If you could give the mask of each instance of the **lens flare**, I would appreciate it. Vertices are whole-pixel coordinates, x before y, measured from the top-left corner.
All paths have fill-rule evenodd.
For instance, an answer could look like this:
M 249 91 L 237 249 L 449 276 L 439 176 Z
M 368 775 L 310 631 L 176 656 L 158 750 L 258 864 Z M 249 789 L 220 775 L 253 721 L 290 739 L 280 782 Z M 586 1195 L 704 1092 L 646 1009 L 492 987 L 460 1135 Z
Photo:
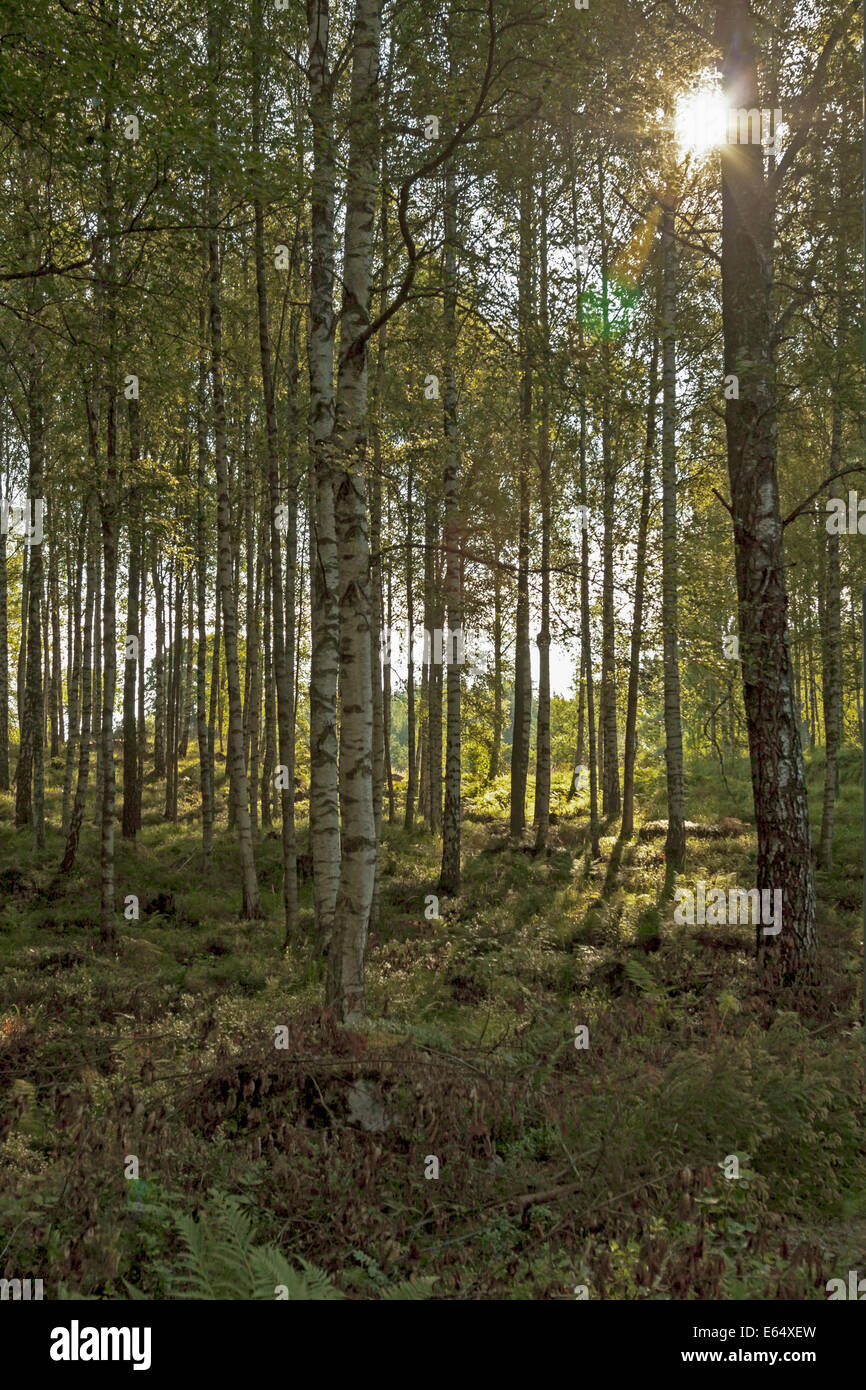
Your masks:
M 725 143 L 727 126 L 727 106 L 720 91 L 710 88 L 694 91 L 682 97 L 677 104 L 674 121 L 675 138 L 682 154 L 690 153 L 700 156 Z

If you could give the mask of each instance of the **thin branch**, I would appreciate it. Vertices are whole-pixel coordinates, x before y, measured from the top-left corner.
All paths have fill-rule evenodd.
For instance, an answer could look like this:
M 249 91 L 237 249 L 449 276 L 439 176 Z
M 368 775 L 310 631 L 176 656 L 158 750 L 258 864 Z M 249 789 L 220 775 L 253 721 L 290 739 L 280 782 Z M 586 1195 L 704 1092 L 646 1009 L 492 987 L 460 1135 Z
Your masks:
M 768 194 L 774 197 L 808 138 L 811 132 L 819 100 L 825 87 L 826 70 L 829 60 L 841 37 L 852 15 L 860 6 L 861 0 L 850 0 L 845 9 L 834 25 L 816 63 L 811 82 L 805 92 L 805 105 L 803 117 L 782 158 L 767 183 Z
M 786 527 L 802 513 L 807 510 L 809 506 L 828 485 L 838 478 L 852 473 L 866 471 L 866 464 L 852 465 L 829 476 L 800 504 L 790 512 L 783 522 L 783 527 Z

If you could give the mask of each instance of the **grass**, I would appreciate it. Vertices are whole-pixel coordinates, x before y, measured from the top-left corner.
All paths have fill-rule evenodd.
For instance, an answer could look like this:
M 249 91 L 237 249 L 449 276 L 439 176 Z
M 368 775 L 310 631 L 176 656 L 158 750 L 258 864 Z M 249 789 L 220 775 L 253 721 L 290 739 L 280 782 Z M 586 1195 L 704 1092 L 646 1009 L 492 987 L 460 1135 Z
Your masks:
M 211 869 L 201 874 L 195 763 L 182 766 L 180 823 L 163 822 L 159 785 L 146 784 L 144 828 L 135 844 L 117 841 L 117 901 L 135 894 L 143 910 L 138 920 L 122 920 L 115 950 L 98 949 L 98 843 L 90 808 L 75 872 L 55 892 L 49 887 L 58 861 L 61 767 L 49 768 L 47 851 L 35 856 L 29 833 L 13 830 L 13 797 L 0 794 L 1 874 L 11 869 L 0 918 L 0 1274 L 43 1277 L 47 1297 L 166 1297 L 178 1284 L 184 1219 L 239 1201 L 256 1242 L 294 1263 L 308 1259 L 350 1297 L 364 1298 L 400 1279 L 436 1277 L 436 1296 L 457 1299 L 651 1298 L 658 1299 L 825 1298 L 825 1281 L 866 1263 L 866 1155 L 859 1004 L 862 816 L 858 753 L 847 749 L 842 762 L 834 871 L 818 874 L 821 986 L 809 999 L 769 997 L 755 971 L 750 927 L 710 929 L 674 925 L 660 838 L 617 842 L 615 825 L 603 827 L 601 861 L 590 862 L 586 806 L 566 800 L 568 773 L 555 774 L 550 852 L 539 857 L 506 843 L 507 781 L 468 789 L 462 895 L 435 905 L 439 847 L 424 831 L 384 825 L 380 916 L 369 937 L 367 1024 L 348 1033 L 321 1010 L 323 966 L 313 950 L 311 885 L 301 885 L 302 938 L 290 952 L 282 949 L 279 840 L 263 830 L 256 846 L 266 921 L 239 922 L 236 853 L 222 810 Z M 688 816 L 696 822 L 740 818 L 725 837 L 691 840 L 684 883 L 753 883 L 755 852 L 747 765 L 720 770 L 709 759 L 688 768 Z M 638 801 L 647 822 L 665 813 L 659 766 L 639 769 Z M 817 755 L 806 766 L 813 823 L 819 822 L 823 767 Z M 144 912 L 162 894 L 164 911 Z

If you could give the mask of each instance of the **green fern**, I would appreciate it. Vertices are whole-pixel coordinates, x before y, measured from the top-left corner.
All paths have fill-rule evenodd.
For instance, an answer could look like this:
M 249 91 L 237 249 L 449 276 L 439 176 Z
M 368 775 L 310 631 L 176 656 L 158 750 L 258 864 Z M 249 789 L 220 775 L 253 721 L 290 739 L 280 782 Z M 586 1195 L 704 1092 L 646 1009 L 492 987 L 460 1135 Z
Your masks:
M 253 1265 L 256 1281 L 256 1291 L 253 1297 L 264 1300 L 274 1299 L 277 1287 L 285 1288 L 288 1301 L 331 1301 L 344 1299 L 345 1295 L 336 1287 L 328 1274 L 313 1264 L 301 1258 L 302 1272 L 295 1270 L 282 1253 L 270 1246 L 263 1246 L 254 1251 Z
M 185 1214 L 175 1213 L 175 1222 L 184 1246 L 179 1269 L 169 1274 L 167 1294 L 169 1298 L 204 1300 L 275 1300 L 277 1289 L 284 1290 L 289 1301 L 332 1301 L 345 1299 L 346 1295 L 326 1272 L 300 1257 L 298 1270 L 272 1245 L 254 1245 L 254 1231 L 249 1217 L 238 1198 L 213 1190 L 209 1208 L 195 1220 Z M 419 1300 L 431 1296 L 436 1278 L 419 1278 L 381 1285 L 378 1281 L 368 1280 L 367 1285 L 373 1296 L 387 1300 Z
M 624 967 L 624 972 L 629 981 L 633 984 L 643 993 L 649 995 L 656 995 L 661 992 L 659 984 L 645 967 L 638 961 L 632 958 L 626 961 Z

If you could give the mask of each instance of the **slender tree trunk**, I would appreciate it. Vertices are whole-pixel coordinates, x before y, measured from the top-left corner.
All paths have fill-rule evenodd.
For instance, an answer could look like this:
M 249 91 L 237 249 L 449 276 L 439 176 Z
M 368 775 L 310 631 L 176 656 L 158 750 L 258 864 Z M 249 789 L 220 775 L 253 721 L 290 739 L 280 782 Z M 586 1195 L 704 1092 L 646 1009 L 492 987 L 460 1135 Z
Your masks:
M 0 527 L 0 790 L 10 790 L 9 732 L 8 609 L 7 605 L 8 591 L 7 566 L 7 531 L 5 527 Z M 8 494 L 4 494 L 0 501 L 0 509 L 5 517 L 8 504 Z
M 309 513 L 305 512 L 301 547 L 297 548 L 297 528 L 295 531 L 295 547 L 293 564 L 294 582 L 290 587 L 288 576 L 286 582 L 287 610 L 286 643 L 287 659 L 294 657 L 293 678 L 293 719 L 296 723 L 300 693 L 300 673 L 301 653 L 304 635 L 304 597 L 307 577 L 305 571 L 304 556 L 308 551 Z M 295 481 L 294 493 L 296 526 L 297 527 L 297 505 L 299 498 L 298 487 Z M 300 430 L 296 427 L 295 439 L 300 440 Z M 296 409 L 292 418 L 297 422 L 298 414 Z M 295 608 L 297 612 L 297 621 L 295 621 Z M 289 564 L 287 554 L 287 570 Z
M 382 539 L 381 519 L 382 515 L 381 450 L 374 406 L 372 427 L 374 444 L 372 466 L 369 470 L 369 504 L 371 557 L 370 590 L 371 619 L 370 626 L 371 660 L 372 770 L 372 789 L 376 847 L 381 841 L 382 812 L 385 768 L 384 700 L 382 672 L 382 565 L 381 561 Z M 377 865 L 371 909 L 370 929 L 377 925 L 379 908 L 379 868 L 377 851 Z M 378 357 L 383 358 L 383 344 L 380 336 Z
M 73 640 L 71 672 L 69 678 L 69 714 L 63 792 L 61 827 L 64 836 L 68 834 L 70 822 L 73 777 L 80 736 L 80 711 L 84 680 L 90 681 L 90 672 L 82 673 L 82 599 L 84 559 L 90 509 L 90 497 L 85 500 L 78 538 L 73 582 L 69 587 L 69 599 L 73 625 Z
M 429 561 L 429 587 L 425 595 L 425 629 L 430 650 L 428 665 L 426 745 L 427 765 L 427 811 L 428 827 L 431 834 L 439 835 L 442 825 L 442 782 L 443 727 L 442 710 L 444 645 L 443 640 L 444 615 L 440 594 L 440 566 L 438 562 L 439 500 L 430 489 L 425 496 L 425 548 Z
M 218 495 L 218 573 L 228 684 L 229 710 L 229 742 L 232 778 L 236 791 L 236 817 L 242 885 L 242 915 L 244 919 L 260 918 L 262 914 L 255 864 L 243 743 L 243 723 L 238 656 L 236 599 L 233 587 L 232 527 L 229 494 L 229 478 L 226 451 L 226 417 L 222 357 L 221 279 L 218 234 L 217 193 L 215 176 L 212 170 L 209 176 L 208 254 L 209 266 L 209 303 L 214 456 Z M 215 91 L 218 42 L 215 7 L 210 5 L 208 15 L 208 59 L 211 76 L 211 92 Z M 216 112 L 212 110 L 211 119 L 215 128 L 217 124 Z M 214 128 L 214 147 L 218 146 L 217 132 Z
M 590 786 L 590 837 L 592 858 L 600 858 L 598 803 L 597 750 L 592 663 L 591 628 L 589 597 L 589 546 L 588 527 L 583 527 L 581 535 L 581 642 L 584 654 L 585 667 Z M 586 506 L 587 489 L 586 484 L 586 405 L 584 392 L 581 388 L 580 413 L 580 486 L 582 505 Z
M 247 640 L 247 663 L 250 674 L 250 703 L 248 729 L 249 741 L 248 777 L 250 790 L 250 814 L 254 836 L 258 831 L 258 799 L 257 794 L 260 758 L 261 670 L 260 635 L 260 617 L 263 539 L 261 537 L 257 549 L 257 555 L 252 628 Z
M 276 695 L 273 664 L 272 593 L 271 561 L 269 548 L 263 547 L 263 660 L 262 665 L 264 724 L 264 736 L 260 780 L 261 809 L 260 813 L 262 829 L 268 828 L 272 825 L 271 791 L 274 786 L 277 760 L 276 753 Z
M 29 351 L 29 374 L 27 386 L 29 469 L 27 511 L 25 521 L 28 555 L 27 648 L 26 681 L 23 724 L 21 728 L 19 760 L 16 770 L 16 826 L 32 825 L 37 851 L 45 847 L 43 751 L 44 747 L 44 691 L 42 677 L 41 612 L 43 589 L 42 547 L 38 542 L 31 543 L 31 509 L 37 500 L 43 498 L 44 430 L 42 364 L 35 341 L 31 340 Z
M 176 796 L 177 766 L 177 697 L 179 677 L 180 653 L 178 643 L 182 641 L 181 561 L 178 556 L 173 562 L 167 586 L 169 621 L 168 646 L 169 658 L 167 680 L 166 743 L 166 774 L 164 807 L 163 814 L 166 821 L 176 820 L 177 805 Z M 172 602 L 172 579 L 174 584 L 174 597 Z
M 739 398 L 726 401 L 726 429 L 739 603 L 740 646 L 758 842 L 757 889 L 783 893 L 783 921 L 778 935 L 757 934 L 760 953 L 778 979 L 804 981 L 812 975 L 817 946 L 812 854 L 802 752 L 794 702 L 788 627 L 783 531 L 778 491 L 775 360 L 773 301 L 774 199 L 772 186 L 764 183 L 761 145 L 746 144 L 722 149 L 722 285 L 725 373 L 739 377 Z M 723 0 L 718 14 L 724 89 L 736 106 L 760 109 L 756 53 L 751 15 L 746 0 Z
M 602 437 L 603 509 L 602 656 L 600 707 L 600 768 L 603 814 L 616 817 L 620 810 L 620 796 L 617 725 L 616 666 L 614 584 L 614 553 L 616 506 L 616 462 L 612 445 L 608 243 L 603 155 L 599 154 L 599 190 L 603 333 L 602 348 Z
M 415 679 L 414 652 L 415 635 L 414 618 L 413 571 L 414 558 L 413 549 L 413 465 L 410 457 L 408 468 L 407 491 L 406 588 L 408 638 L 407 703 L 407 771 L 406 798 L 404 814 L 404 828 L 409 831 L 413 829 L 417 790 Z
M 383 666 L 383 730 L 385 777 L 388 799 L 388 816 L 389 824 L 396 824 L 396 810 L 394 788 L 391 745 L 392 723 L 392 693 L 390 651 L 389 646 Z M 390 552 L 393 533 L 391 513 L 391 498 L 389 493 L 387 510 L 388 550 L 386 593 L 386 624 L 389 635 L 393 629 L 393 566 Z
M 155 546 L 152 555 L 152 574 L 154 590 L 155 626 L 154 681 L 155 686 L 154 709 L 154 778 L 159 779 L 166 775 L 166 754 L 165 750 L 166 726 L 165 645 L 165 597 L 161 571 L 161 562 Z
M 101 544 L 96 551 L 96 575 L 97 595 L 94 611 L 93 670 L 93 707 L 92 714 L 95 757 L 95 775 L 96 791 L 93 816 L 95 826 L 101 825 L 103 790 L 103 742 L 101 730 L 101 716 L 103 696 L 103 664 L 101 659 L 103 650 L 102 621 L 103 569 L 103 552 Z
M 551 500 L 550 381 L 550 362 L 547 247 L 547 167 L 542 170 L 540 221 L 540 327 L 543 364 L 539 442 L 539 466 L 542 540 L 541 551 L 541 626 L 537 638 L 539 654 L 539 685 L 536 732 L 536 774 L 534 819 L 537 827 L 535 848 L 536 854 L 546 847 L 549 830 L 551 784 L 550 605 Z
M 96 580 L 95 551 L 97 546 L 94 516 L 95 506 L 92 500 L 85 504 L 83 531 L 87 538 L 86 553 L 86 591 L 83 636 L 81 723 L 76 789 L 60 873 L 69 873 L 74 866 L 86 804 L 87 785 L 89 780 L 93 682 L 91 673 L 93 664 L 93 629 L 99 590 Z
M 310 400 L 310 448 L 313 460 L 312 492 L 310 514 L 310 561 L 311 656 L 310 671 L 310 830 L 314 868 L 313 883 L 316 926 L 320 943 L 325 950 L 331 941 L 340 877 L 340 833 L 337 734 L 337 684 L 339 657 L 338 566 L 331 440 L 334 427 L 334 314 L 333 310 L 335 169 L 333 135 L 332 79 L 329 66 L 329 0 L 307 0 L 308 41 L 308 74 L 313 141 L 313 172 L 310 204 L 311 248 L 308 359 Z
M 519 839 L 526 825 L 525 805 L 531 730 L 532 691 L 529 639 L 530 476 L 531 458 L 532 370 L 531 334 L 532 312 L 532 185 L 530 173 L 525 171 L 521 186 L 520 201 L 519 301 L 518 309 L 521 365 L 520 410 L 521 427 L 518 520 L 518 568 L 515 648 L 514 707 L 511 760 L 510 795 L 510 837 Z
M 390 675 L 390 653 L 386 651 L 386 664 L 382 659 L 383 595 L 382 528 L 382 488 L 383 464 L 381 428 L 384 405 L 387 324 L 378 333 L 375 373 L 370 410 L 370 424 L 373 448 L 369 476 L 369 504 L 371 563 L 370 577 L 371 623 L 370 627 L 372 694 L 372 786 L 375 837 L 377 849 L 375 878 L 369 925 L 371 930 L 377 923 L 379 914 L 380 864 L 379 847 L 381 843 L 383 801 L 386 770 L 386 682 Z M 381 285 L 379 301 L 380 314 L 385 308 L 390 270 L 389 241 L 389 186 L 386 142 L 380 138 L 379 161 L 380 165 L 379 246 Z M 383 107 L 389 109 L 394 51 L 391 47 L 383 94 Z
M 368 325 L 377 173 L 376 142 L 379 120 L 377 84 L 380 31 L 379 0 L 355 0 L 349 148 L 339 370 L 334 439 L 340 467 L 336 487 L 336 524 L 339 558 L 339 622 L 341 710 L 339 763 L 342 836 L 339 890 L 334 920 L 334 941 L 328 956 L 326 1002 L 342 1022 L 356 1021 L 365 1011 L 364 961 L 377 858 L 372 782 L 372 710 L 370 565 L 364 459 L 367 398 L 367 348 L 364 332 Z
M 578 725 L 576 745 L 573 761 L 572 775 L 566 800 L 569 804 L 577 793 L 579 780 L 578 771 L 583 764 L 583 760 L 585 737 L 585 654 L 581 642 L 578 678 Z
M 371 621 L 370 626 L 372 698 L 372 794 L 376 845 L 380 845 L 385 771 L 385 717 L 381 634 L 383 622 L 382 600 L 382 458 L 380 413 L 384 391 L 387 333 L 384 327 L 378 337 L 376 365 L 370 412 L 370 424 L 373 448 L 368 470 L 371 563 L 370 576 Z M 380 223 L 383 261 L 382 275 L 383 283 L 387 282 L 387 195 L 383 185 L 381 219 Z M 376 927 L 379 909 L 379 861 L 377 852 L 376 873 L 371 907 L 370 928 Z M 381 293 L 381 306 L 385 300 L 384 287 Z
M 684 778 L 678 652 L 677 494 L 676 463 L 676 258 L 674 210 L 665 206 L 662 215 L 663 299 L 662 350 L 663 358 L 662 493 L 663 514 L 662 537 L 662 610 L 668 826 L 665 847 L 668 868 L 681 873 L 685 862 Z
M 826 534 L 826 602 L 821 628 L 823 639 L 822 683 L 826 757 L 821 830 L 818 856 L 819 864 L 829 871 L 833 865 L 833 837 L 836 800 L 839 776 L 839 753 L 843 729 L 841 594 L 841 573 L 838 533 L 827 533 Z M 842 452 L 842 411 L 841 398 L 843 317 L 841 303 L 844 268 L 844 249 L 841 237 L 837 243 L 836 266 L 837 310 L 835 368 L 832 397 L 830 476 L 839 472 Z M 843 479 L 836 479 L 830 490 L 831 497 L 842 497 Z M 824 538 L 819 534 L 819 547 Z
M 136 823 L 140 829 L 142 825 L 142 811 L 145 764 L 147 750 L 146 705 L 146 645 L 147 585 L 148 575 L 146 533 L 147 528 L 146 517 L 142 514 L 139 541 L 140 601 L 139 610 L 139 649 L 137 695 L 137 723 L 138 727 L 137 740 L 138 751 Z
M 813 646 L 813 636 L 811 628 L 811 613 L 810 616 L 810 628 L 808 646 L 809 698 L 810 710 L 810 746 L 813 750 L 820 741 L 820 734 L 816 674 L 816 661 Z
M 60 606 L 57 545 L 59 538 L 51 531 L 49 541 L 49 562 L 48 591 L 50 599 L 51 655 L 51 758 L 59 757 L 61 745 L 64 741 L 62 657 L 61 659 Z
M 418 813 L 429 823 L 429 786 L 428 763 L 427 710 L 427 693 L 429 669 L 427 662 L 422 662 L 420 693 L 420 718 L 418 722 L 416 761 L 418 766 Z
M 854 584 L 850 585 L 851 630 L 853 635 L 855 651 L 854 668 L 854 678 L 857 719 L 857 737 L 862 743 L 864 736 L 863 704 L 861 693 L 860 660 L 860 653 L 861 649 L 858 637 L 862 640 L 865 636 L 859 629 L 856 611 L 854 589 Z
M 578 274 L 577 301 L 578 343 L 580 362 L 578 377 L 579 444 L 579 491 L 582 510 L 580 575 L 581 613 L 581 655 L 586 687 L 586 704 L 589 762 L 590 813 L 590 838 L 591 854 L 594 859 L 600 858 L 598 806 L 597 754 L 589 594 L 589 522 L 586 455 L 587 435 L 586 369 L 583 355 L 584 345 L 582 299 L 582 283 Z M 575 248 L 581 245 L 580 225 L 578 213 L 576 172 L 570 157 L 571 232 Z
M 656 400 L 658 392 L 658 335 L 654 330 L 650 364 L 646 433 L 635 568 L 635 586 L 624 755 L 621 837 L 629 840 L 634 834 L 634 776 L 637 748 L 637 718 L 646 570 L 646 557 L 652 476 L 656 437 Z
M 296 422 L 294 325 L 291 337 L 290 395 L 291 459 L 287 508 L 282 505 L 278 434 L 269 324 L 264 234 L 264 208 L 260 198 L 254 201 L 255 234 L 254 244 L 260 359 L 265 417 L 270 521 L 269 539 L 272 598 L 273 656 L 279 762 L 281 766 L 280 793 L 285 943 L 290 946 L 297 935 L 298 915 L 294 797 L 294 748 L 295 726 L 293 652 L 297 539 L 297 481 L 294 458 Z M 258 151 L 261 140 L 261 86 L 264 57 L 261 0 L 254 0 L 253 27 L 255 61 L 253 91 L 253 142 Z M 284 514 L 286 519 L 286 586 L 283 590 L 282 532 Z M 321 57 L 326 63 L 327 27 Z M 287 273 L 293 274 L 293 262 Z
M 108 945 L 114 941 L 116 933 L 115 910 L 114 816 L 115 809 L 114 712 L 117 661 L 116 644 L 116 586 L 118 525 L 117 480 L 116 398 L 110 383 L 106 411 L 106 479 L 102 508 L 103 576 L 102 642 L 103 646 L 102 732 L 101 835 L 101 900 L 100 937 L 103 944 Z
M 139 560 L 139 541 L 135 485 L 134 481 L 139 460 L 138 401 L 130 400 L 128 404 L 128 415 L 130 470 L 133 480 L 128 502 L 130 516 L 127 609 L 127 647 L 124 664 L 123 712 L 123 790 L 122 835 L 124 839 L 134 839 L 138 828 L 138 793 L 137 782 L 139 755 L 137 744 L 136 701 L 136 681 L 141 652 L 137 648 L 140 641 L 139 598 L 140 589 Z
M 217 585 L 214 619 L 214 633 L 209 700 L 208 725 L 208 751 L 211 773 L 211 791 L 215 802 L 215 747 L 217 726 L 219 725 L 219 739 L 222 746 L 221 705 L 220 701 L 222 660 L 221 656 L 221 613 L 219 597 L 219 589 Z M 214 817 L 216 814 L 216 806 L 214 806 Z
M 459 446 L 457 408 L 457 377 L 458 332 L 456 315 L 457 291 L 457 195 L 455 166 L 452 159 L 445 170 L 444 325 L 447 357 L 444 398 L 444 427 L 446 456 L 443 481 L 445 574 L 444 585 L 447 611 L 446 678 L 447 685 L 446 760 L 442 856 L 439 883 L 440 892 L 447 895 L 459 894 L 461 883 L 461 668 L 463 640 L 460 577 L 460 523 L 458 501 Z
M 256 692 L 258 681 L 259 651 L 258 621 L 259 539 L 256 530 L 256 506 L 251 454 L 249 441 L 250 429 L 249 405 L 247 406 L 243 432 L 243 526 L 245 533 L 243 551 L 246 563 L 245 646 L 243 712 L 244 746 L 249 785 L 252 790 L 250 801 L 250 814 L 254 836 L 257 830 L 257 785 L 253 764 L 258 762 L 256 746 L 257 722 Z
M 297 857 L 294 792 L 295 776 L 295 754 L 304 582 L 298 583 L 298 523 L 300 415 L 298 402 L 300 310 L 292 315 L 290 335 L 290 359 L 287 380 L 287 449 L 289 461 L 287 487 L 285 561 L 282 584 L 274 585 L 274 621 L 285 619 L 284 660 L 285 678 L 281 666 L 275 665 L 277 680 L 277 721 L 280 761 L 286 768 L 286 786 L 280 797 L 284 877 L 285 945 L 292 944 L 298 933 Z M 300 594 L 301 619 L 296 624 L 296 593 Z M 284 697 L 279 693 L 285 681 Z
M 194 637 L 193 624 L 193 597 L 192 572 L 185 579 L 186 609 L 185 670 L 183 688 L 183 702 L 180 731 L 179 757 L 185 760 L 188 753 L 190 729 L 192 718 L 192 699 Z
M 493 722 L 490 759 L 488 769 L 487 780 L 490 784 L 499 776 L 501 763 L 501 746 L 503 727 L 503 629 L 502 583 L 499 545 L 495 548 L 493 571 L 493 633 L 494 655 L 493 686 Z
M 51 548 L 47 536 L 44 544 L 48 554 L 48 564 L 43 557 L 43 576 L 44 584 L 41 604 L 42 624 L 41 637 L 43 652 L 42 664 L 43 674 L 43 763 L 46 749 L 50 757 L 55 756 L 51 750 L 56 724 L 54 712 L 54 697 L 55 675 L 52 657 L 50 629 L 51 581 Z
M 202 299 L 199 312 L 199 370 L 197 396 L 197 498 L 196 521 L 196 600 L 198 631 L 196 662 L 196 697 L 197 737 L 199 753 L 199 778 L 202 812 L 202 871 L 207 872 L 211 866 L 213 850 L 214 805 L 213 732 L 208 726 L 207 697 L 207 567 L 206 544 L 206 485 L 208 454 L 206 414 L 206 347 L 207 333 L 206 308 Z M 215 678 L 212 682 L 212 701 L 217 682 Z
M 66 671 L 67 675 L 66 696 L 67 731 L 69 727 L 69 707 L 71 695 L 71 675 L 74 662 L 73 652 L 74 646 L 75 617 L 73 597 L 75 582 L 73 552 L 68 533 L 65 539 L 64 563 L 66 583 Z M 79 543 L 81 538 L 79 529 L 78 537 Z M 67 732 L 67 741 L 70 736 Z
M 29 548 L 25 545 L 23 554 L 22 577 L 20 635 L 16 677 L 16 698 L 19 738 L 19 761 L 23 750 L 22 737 L 26 691 L 28 610 L 29 598 Z M 17 788 L 17 764 L 16 766 L 16 790 Z
M 586 701 L 586 684 L 584 655 L 581 647 L 581 655 L 578 703 L 578 729 L 575 756 L 575 765 L 579 766 L 583 764 L 585 744 Z

